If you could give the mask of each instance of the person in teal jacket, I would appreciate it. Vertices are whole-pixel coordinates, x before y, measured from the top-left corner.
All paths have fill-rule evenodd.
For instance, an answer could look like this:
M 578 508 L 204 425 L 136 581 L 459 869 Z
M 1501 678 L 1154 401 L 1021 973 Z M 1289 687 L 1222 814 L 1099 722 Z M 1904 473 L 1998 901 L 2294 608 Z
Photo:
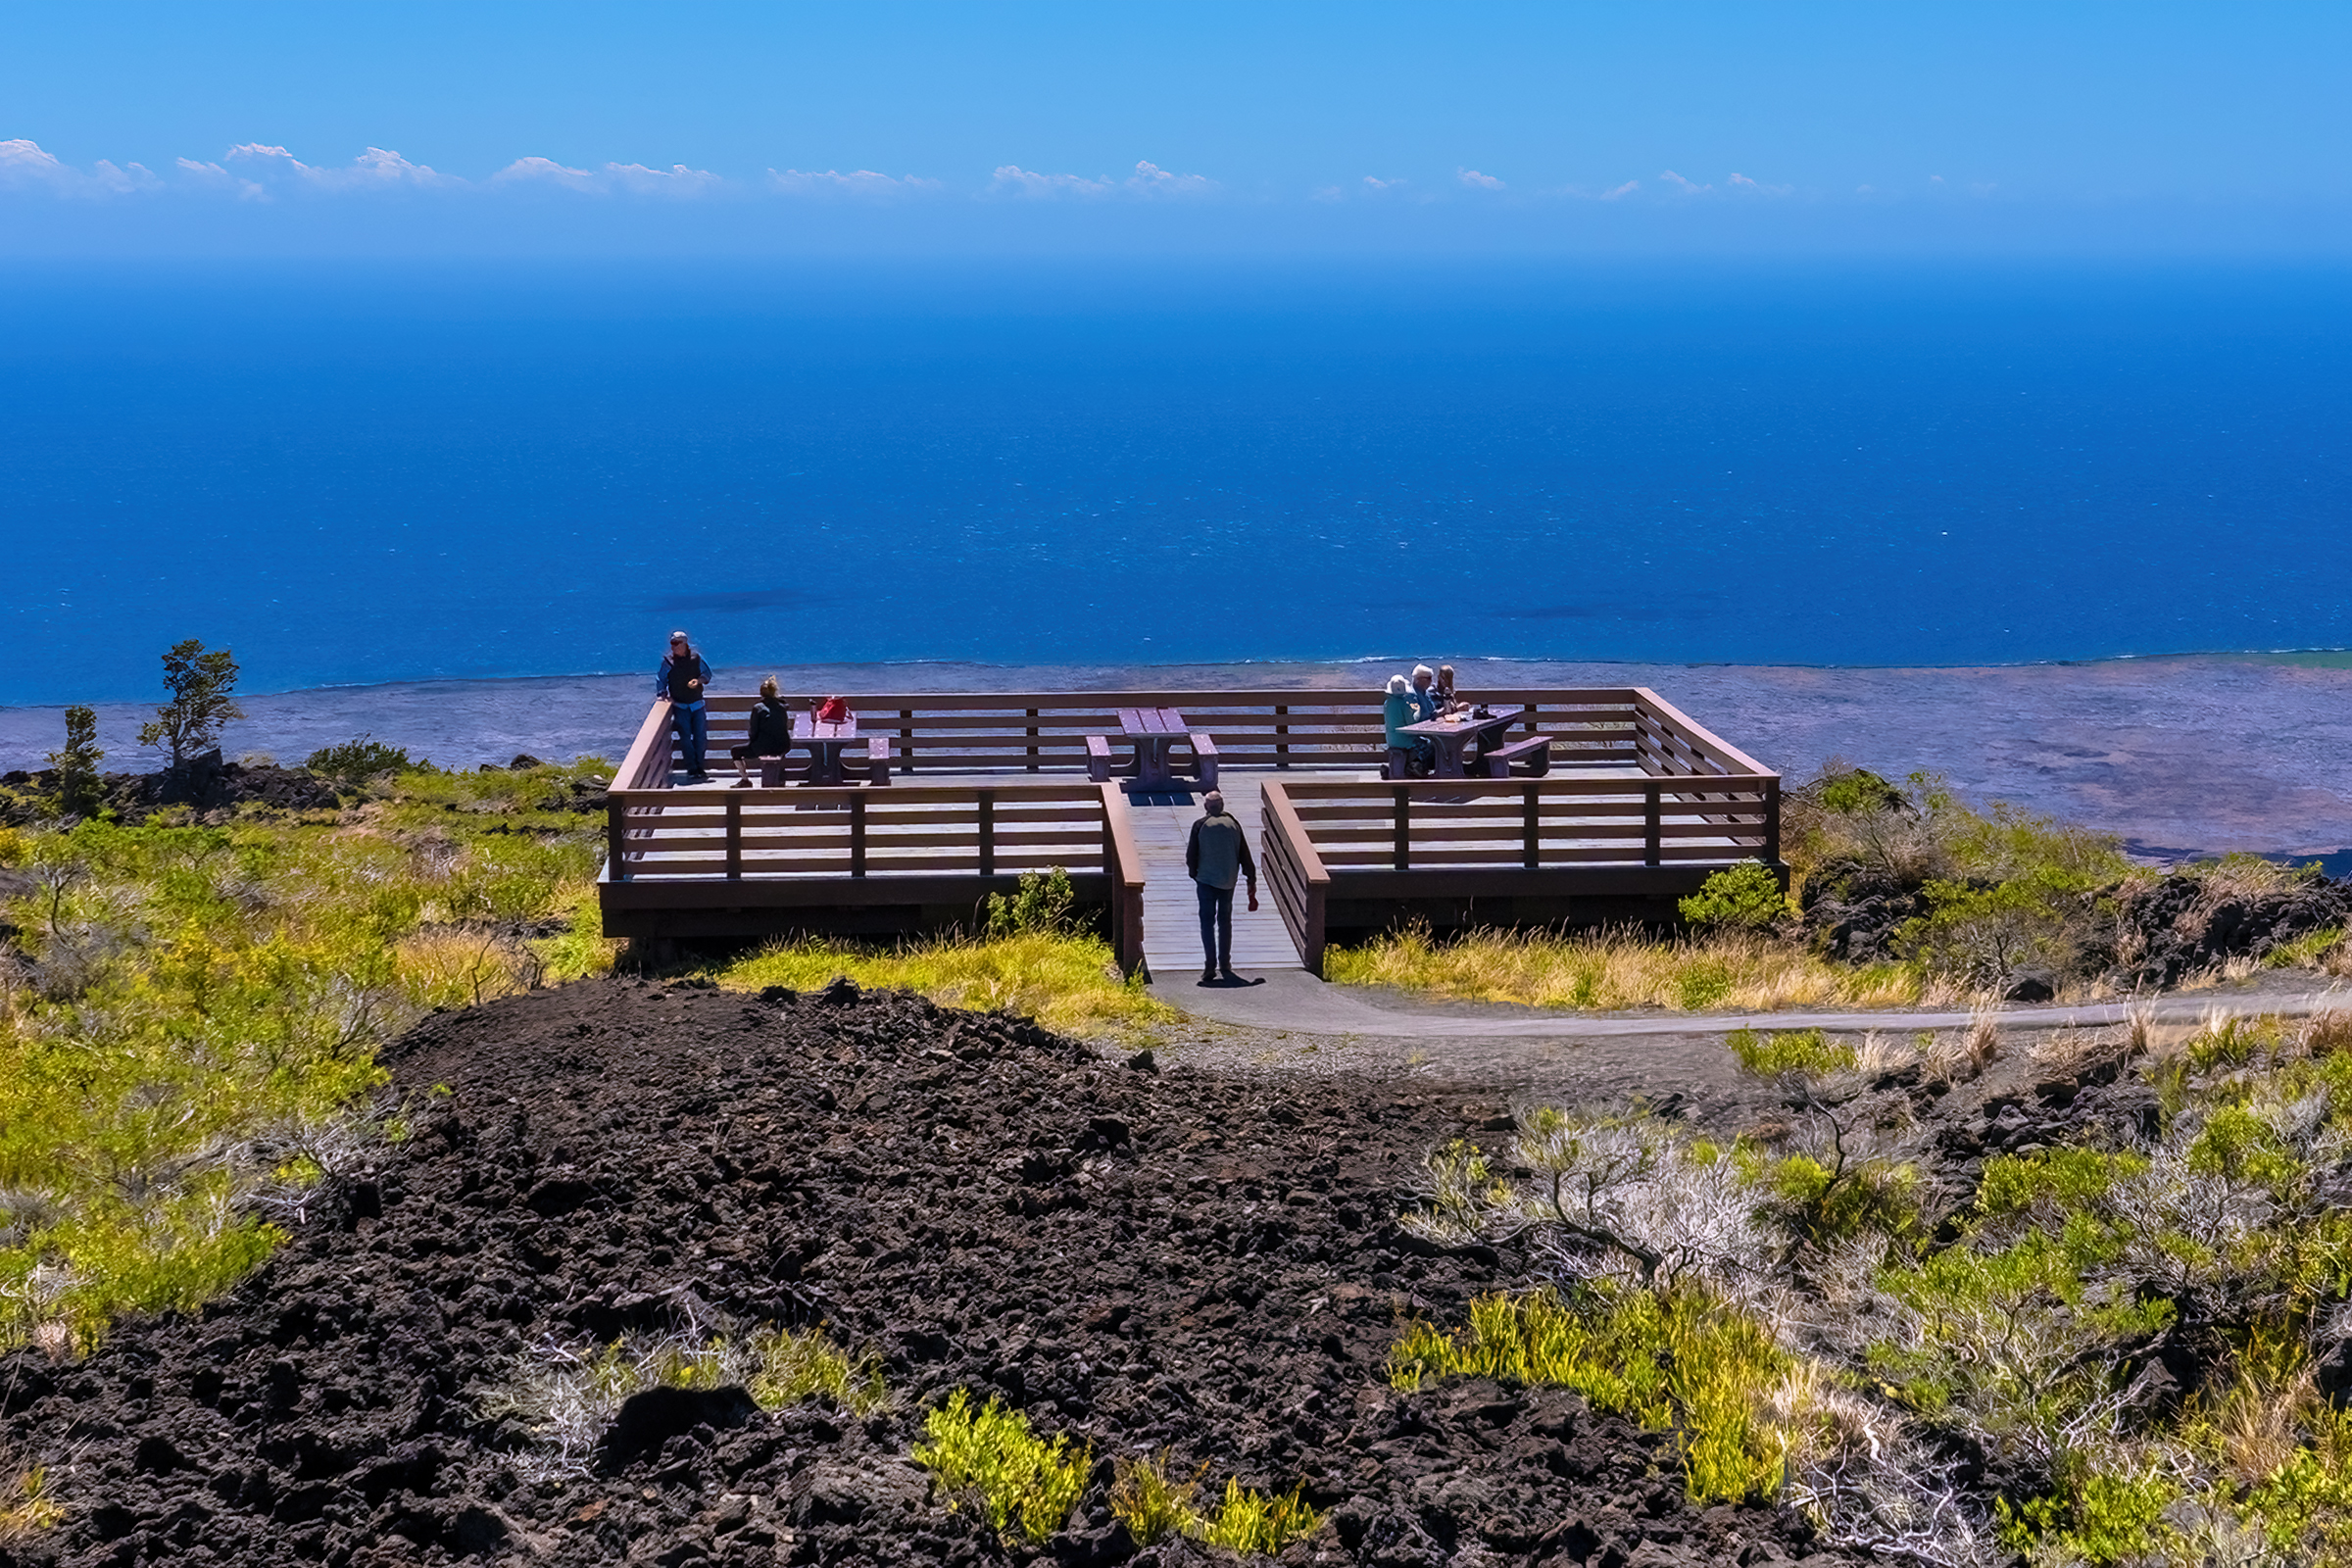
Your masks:
M 1415 772 L 1426 772 L 1435 751 L 1425 738 L 1402 732 L 1402 726 L 1422 721 L 1427 715 L 1406 676 L 1397 675 L 1391 678 L 1384 707 L 1387 746 L 1393 750 L 1401 750 L 1408 755 L 1408 766 Z

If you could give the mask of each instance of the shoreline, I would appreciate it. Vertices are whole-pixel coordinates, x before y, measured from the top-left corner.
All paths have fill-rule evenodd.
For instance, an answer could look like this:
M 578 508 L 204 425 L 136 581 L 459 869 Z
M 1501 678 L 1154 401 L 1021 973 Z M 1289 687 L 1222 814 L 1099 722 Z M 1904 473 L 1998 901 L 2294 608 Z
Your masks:
M 1462 685 L 1649 685 L 1724 738 L 1798 782 L 1834 756 L 1883 772 L 1940 771 L 1971 802 L 2004 800 L 2024 809 L 2120 833 L 2134 852 L 2157 859 L 2242 850 L 2265 854 L 2341 856 L 2352 842 L 2352 653 L 2175 655 L 1991 666 L 1865 666 L 1680 664 L 1456 658 Z M 227 756 L 267 753 L 287 763 L 364 732 L 446 766 L 471 766 L 527 753 L 554 760 L 591 754 L 617 759 L 642 720 L 653 692 L 651 666 L 643 673 L 400 681 L 240 696 L 248 715 L 223 736 Z M 985 663 L 947 660 L 789 667 L 718 664 L 718 687 L 748 691 L 773 671 L 792 693 L 909 690 L 1293 687 L 1300 689 L 1370 688 L 1374 671 L 1410 662 L 1369 658 L 1343 662 L 1256 661 L 1210 663 Z M 63 739 L 63 706 L 0 708 L 0 770 L 38 767 Z M 128 739 L 153 710 L 154 702 L 94 704 L 110 768 L 136 769 L 153 764 Z

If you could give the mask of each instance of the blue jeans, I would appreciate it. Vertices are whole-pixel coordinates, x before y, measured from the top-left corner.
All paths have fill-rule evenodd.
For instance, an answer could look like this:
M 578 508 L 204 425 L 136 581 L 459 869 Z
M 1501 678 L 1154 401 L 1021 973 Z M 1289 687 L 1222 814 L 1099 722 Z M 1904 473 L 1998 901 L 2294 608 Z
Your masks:
M 706 774 L 705 757 L 708 735 L 706 705 L 698 703 L 690 706 L 673 704 L 673 725 L 684 760 L 684 771 L 693 777 Z
M 1230 960 L 1234 889 L 1213 887 L 1204 883 L 1197 883 L 1200 918 L 1204 954 L 1204 966 L 1224 970 L 1231 968 Z

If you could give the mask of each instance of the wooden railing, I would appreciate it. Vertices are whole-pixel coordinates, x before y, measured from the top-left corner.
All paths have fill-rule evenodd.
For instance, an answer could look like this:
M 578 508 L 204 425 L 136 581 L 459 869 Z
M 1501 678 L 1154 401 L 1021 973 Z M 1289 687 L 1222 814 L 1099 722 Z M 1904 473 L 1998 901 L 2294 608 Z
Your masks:
M 1085 770 L 1087 735 L 1105 734 L 1120 748 L 1120 708 L 1174 708 L 1194 729 L 1213 737 L 1225 768 L 1275 770 L 1378 766 L 1384 759 L 1383 690 L 1255 690 L 938 694 L 848 694 L 863 734 L 889 737 L 896 775 L 1005 770 L 1035 773 Z M 1549 734 L 1554 767 L 1634 767 L 1660 774 L 1761 774 L 1766 769 L 1692 721 L 1648 688 L 1463 688 L 1463 696 L 1494 707 L 1524 707 L 1523 732 Z M 657 702 L 621 773 L 634 787 L 656 787 L 655 774 L 665 780 L 675 761 L 666 702 Z M 716 693 L 707 700 L 710 755 L 720 760 L 743 738 L 754 696 Z
M 1752 858 L 1777 866 L 1780 858 L 1780 778 L 1761 772 L 1597 777 L 1556 774 L 1539 779 L 1416 780 L 1404 783 L 1304 779 L 1263 782 L 1263 846 L 1270 889 L 1308 968 L 1319 973 L 1333 894 L 1354 898 L 1483 897 L 1527 888 L 1526 872 L 1624 869 L 1713 868 Z
M 1104 877 L 1115 957 L 1124 969 L 1141 963 L 1145 866 L 1134 840 L 1125 796 L 1115 787 L 1080 781 L 919 786 L 875 790 L 858 786 L 749 791 L 614 788 L 609 806 L 613 848 L 605 877 L 629 884 L 779 881 L 870 883 L 882 879 L 922 879 L 931 902 L 956 881 L 970 879 L 972 903 L 1019 875 L 1054 870 Z
M 1325 914 L 1331 876 L 1281 782 L 1268 782 L 1261 796 L 1263 862 L 1270 894 L 1309 973 L 1321 974 L 1326 933 Z

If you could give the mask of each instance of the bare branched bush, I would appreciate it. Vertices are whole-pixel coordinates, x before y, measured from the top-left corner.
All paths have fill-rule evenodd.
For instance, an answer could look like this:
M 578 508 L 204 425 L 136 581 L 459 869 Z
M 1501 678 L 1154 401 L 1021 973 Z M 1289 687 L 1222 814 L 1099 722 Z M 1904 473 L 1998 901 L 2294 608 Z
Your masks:
M 1426 1165 L 1425 1207 L 1403 1216 L 1403 1225 L 1418 1234 L 1450 1243 L 1535 1231 L 1561 1275 L 1572 1280 L 1612 1279 L 1653 1288 L 1699 1280 L 1732 1298 L 1751 1295 L 1779 1253 L 1777 1241 L 1756 1218 L 1754 1201 L 1734 1162 L 1718 1151 L 1695 1149 L 1680 1128 L 1649 1115 L 1610 1116 L 1539 1106 L 1521 1111 L 1512 1152 L 1533 1174 L 1525 1183 L 1500 1176 L 1483 1152 L 1460 1142 L 1433 1154 Z

